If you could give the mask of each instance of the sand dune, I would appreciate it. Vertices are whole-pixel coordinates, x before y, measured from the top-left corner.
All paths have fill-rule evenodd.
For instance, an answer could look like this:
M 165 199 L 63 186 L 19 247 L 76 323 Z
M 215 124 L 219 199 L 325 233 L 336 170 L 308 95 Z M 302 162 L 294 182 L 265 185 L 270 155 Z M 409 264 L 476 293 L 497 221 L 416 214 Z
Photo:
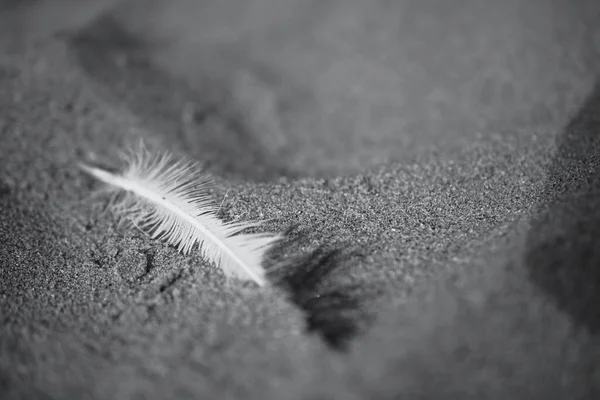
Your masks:
M 500 2 L 463 0 L 450 4 L 441 0 L 389 2 L 332 1 L 318 2 L 256 0 L 249 2 L 138 1 L 37 1 L 0 5 L 0 398 L 12 398 L 389 399 L 395 398 L 592 399 L 600 395 L 600 235 L 599 160 L 600 100 L 600 6 L 594 1 L 541 0 Z M 288 260 L 276 285 L 263 289 L 228 279 L 197 255 L 186 257 L 99 212 L 104 200 L 88 197 L 98 185 L 74 166 L 83 158 L 113 163 L 119 149 L 142 137 L 155 147 L 195 159 L 216 177 L 215 202 L 227 194 L 222 213 L 228 219 L 273 218 L 272 228 L 288 232 L 289 240 L 269 256 L 268 264 Z

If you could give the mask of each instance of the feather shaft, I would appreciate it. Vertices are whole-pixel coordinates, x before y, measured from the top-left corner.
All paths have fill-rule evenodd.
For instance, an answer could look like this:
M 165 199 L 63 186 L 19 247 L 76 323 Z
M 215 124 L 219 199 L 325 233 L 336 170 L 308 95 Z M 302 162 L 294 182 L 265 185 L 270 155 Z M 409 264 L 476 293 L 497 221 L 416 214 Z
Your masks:
M 148 152 L 136 152 L 127 170 L 121 174 L 115 174 L 100 168 L 84 164 L 79 164 L 83 170 L 100 181 L 127 192 L 133 197 L 128 200 L 132 202 L 123 208 L 125 216 L 133 220 L 134 224 L 143 231 L 150 232 L 151 237 L 163 239 L 177 246 L 180 251 L 187 254 L 197 243 L 201 248 L 203 253 L 209 260 L 222 267 L 224 272 L 255 281 L 260 286 L 266 285 L 265 270 L 259 265 L 265 248 L 279 239 L 279 235 L 257 234 L 239 234 L 241 230 L 260 225 L 260 222 L 223 223 L 216 216 L 216 208 L 208 202 L 205 190 L 208 180 L 205 175 L 199 182 L 192 179 L 193 165 L 181 163 L 169 164 L 170 156 L 152 157 Z

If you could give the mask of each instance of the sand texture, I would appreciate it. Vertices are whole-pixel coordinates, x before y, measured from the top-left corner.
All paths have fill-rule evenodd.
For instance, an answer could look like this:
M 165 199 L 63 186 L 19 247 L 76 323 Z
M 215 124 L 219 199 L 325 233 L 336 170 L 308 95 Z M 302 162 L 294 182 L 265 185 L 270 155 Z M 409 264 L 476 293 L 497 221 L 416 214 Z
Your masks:
M 593 0 L 458 0 L 348 1 L 258 0 L 245 1 L 139 0 L 0 1 L 0 399 L 600 399 L 600 2 Z M 266 289 L 228 278 L 198 255 L 184 256 L 171 247 L 148 238 L 102 210 L 107 199 L 90 197 L 101 185 L 77 168 L 78 161 L 95 160 L 113 166 L 120 150 L 141 138 L 153 148 L 196 160 L 215 177 L 214 197 L 225 220 L 270 219 L 268 229 L 287 232 L 287 240 L 270 252 L 265 265 L 282 265 Z

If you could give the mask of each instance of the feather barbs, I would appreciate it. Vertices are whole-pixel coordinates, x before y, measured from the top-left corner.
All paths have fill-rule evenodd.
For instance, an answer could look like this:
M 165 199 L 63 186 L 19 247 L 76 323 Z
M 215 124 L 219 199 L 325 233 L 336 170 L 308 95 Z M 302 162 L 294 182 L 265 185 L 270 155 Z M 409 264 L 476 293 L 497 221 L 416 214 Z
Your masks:
M 192 161 L 175 160 L 169 153 L 153 155 L 143 147 L 141 149 L 124 154 L 125 168 L 121 174 L 113 173 L 101 168 L 84 164 L 80 165 L 83 170 L 97 179 L 124 193 L 112 206 L 116 213 L 132 222 L 137 228 L 146 233 L 152 238 L 164 241 L 174 246 L 185 255 L 198 247 L 203 257 L 217 265 L 228 275 L 232 275 L 245 280 L 252 280 L 262 287 L 266 282 L 265 270 L 261 265 L 267 249 L 282 237 L 278 234 L 264 233 L 242 233 L 245 229 L 261 226 L 261 221 L 235 222 L 222 222 L 217 215 L 219 208 L 210 198 L 211 176 L 200 173 L 200 168 Z

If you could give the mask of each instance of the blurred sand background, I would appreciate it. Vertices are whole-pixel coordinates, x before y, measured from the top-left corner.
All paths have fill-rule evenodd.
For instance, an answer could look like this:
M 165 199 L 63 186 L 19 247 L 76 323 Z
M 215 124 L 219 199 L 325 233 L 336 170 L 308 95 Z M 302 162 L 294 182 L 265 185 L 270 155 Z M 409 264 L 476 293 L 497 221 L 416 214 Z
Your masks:
M 0 397 L 4 399 L 165 399 L 409 399 L 594 399 L 600 392 L 600 3 L 592 0 L 493 0 L 315 1 L 15 0 L 0 2 Z M 269 228 L 291 232 L 289 242 L 268 261 L 291 260 L 288 269 L 298 277 L 310 266 L 310 255 L 320 248 L 340 254 L 321 263 L 320 272 L 263 290 L 226 278 L 197 256 L 185 257 L 131 229 L 119 228 L 112 215 L 99 213 L 103 201 L 88 198 L 99 185 L 75 168 L 82 158 L 113 162 L 118 150 L 142 137 L 155 148 L 194 158 L 216 177 L 215 202 L 228 193 L 222 209 L 227 219 L 274 218 Z

